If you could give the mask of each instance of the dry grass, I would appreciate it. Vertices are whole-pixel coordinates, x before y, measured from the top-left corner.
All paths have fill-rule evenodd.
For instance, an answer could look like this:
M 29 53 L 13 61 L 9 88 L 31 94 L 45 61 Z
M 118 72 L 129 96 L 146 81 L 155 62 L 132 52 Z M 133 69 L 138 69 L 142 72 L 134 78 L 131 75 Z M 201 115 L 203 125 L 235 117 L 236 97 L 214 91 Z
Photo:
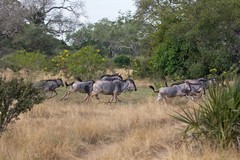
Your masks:
M 195 160 L 228 159 L 235 160 L 239 159 L 239 153 L 232 149 L 224 150 L 226 151 L 214 150 L 209 146 L 193 140 L 183 140 L 180 135 L 181 124 L 168 115 L 174 111 L 179 112 L 180 110 L 178 106 L 187 107 L 197 104 L 193 102 L 188 102 L 183 98 L 176 98 L 172 104 L 162 103 L 158 105 L 154 103 L 156 96 L 149 89 L 137 82 L 138 90 L 137 92 L 123 94 L 119 96 L 123 102 L 116 104 L 106 104 L 102 102 L 98 102 L 94 99 L 89 103 L 79 103 L 85 95 L 77 94 L 72 95 L 68 101 L 59 102 L 59 98 L 64 94 L 65 88 L 60 89 L 60 95 L 52 99 L 47 100 L 43 103 L 34 107 L 30 112 L 23 114 L 17 122 L 9 127 L 8 131 L 4 132 L 0 138 L 0 160 L 58 160 L 139 160 Z M 101 101 L 105 101 L 111 97 L 100 95 Z
M 179 133 L 180 124 L 171 118 L 168 114 L 179 110 L 177 105 L 162 104 L 158 105 L 153 103 L 155 97 L 146 98 L 144 103 L 124 103 L 108 105 L 104 103 L 97 103 L 94 99 L 91 103 L 80 104 L 72 99 L 77 98 L 77 95 L 72 97 L 69 101 L 59 102 L 59 97 L 45 101 L 43 104 L 36 106 L 32 111 L 22 115 L 19 121 L 12 125 L 9 131 L 3 133 L 0 139 L 0 159 L 5 160 L 16 159 L 21 160 L 32 159 L 61 159 L 65 160 L 84 159 L 104 160 L 109 159 L 113 160 L 132 159 L 167 159 L 165 160 L 180 159 L 238 159 L 239 154 L 231 150 L 223 151 L 213 151 L 210 147 L 202 149 L 201 152 L 193 152 L 190 148 L 192 144 L 183 142 L 182 145 L 178 145 L 181 140 Z M 192 103 L 186 103 L 182 100 L 182 105 L 192 105 Z M 123 100 L 128 97 L 122 96 Z M 177 99 L 175 103 L 181 100 Z

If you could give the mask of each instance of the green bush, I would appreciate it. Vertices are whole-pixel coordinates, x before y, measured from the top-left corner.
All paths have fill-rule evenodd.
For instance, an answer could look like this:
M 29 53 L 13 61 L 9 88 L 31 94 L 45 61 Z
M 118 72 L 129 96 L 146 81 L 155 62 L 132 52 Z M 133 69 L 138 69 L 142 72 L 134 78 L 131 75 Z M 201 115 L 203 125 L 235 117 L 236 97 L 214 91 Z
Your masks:
M 149 67 L 148 63 L 148 59 L 146 57 L 140 56 L 139 57 L 135 57 L 132 61 L 132 65 L 131 66 L 133 70 L 133 74 L 134 76 L 142 78 L 147 77 L 150 75 L 152 77 Z
M 198 109 L 194 108 L 192 110 L 188 109 L 182 109 L 184 114 L 176 113 L 173 117 L 182 122 L 187 124 L 186 130 L 183 132 L 186 134 L 191 132 L 199 138 L 203 136 L 210 142 L 215 142 L 216 146 L 225 147 L 229 146 L 231 144 L 237 144 L 237 137 L 240 136 L 240 80 L 236 80 L 235 84 L 231 86 L 223 87 L 216 86 L 209 89 L 208 100 L 201 104 L 200 104 Z
M 71 53 L 70 54 L 68 50 L 65 50 L 58 55 L 54 57 L 53 57 L 52 61 L 57 71 L 61 70 L 64 72 L 65 76 L 80 76 L 85 78 L 83 79 L 91 79 L 95 77 L 99 77 L 103 72 L 105 72 L 106 67 L 105 66 L 106 59 L 102 57 L 99 53 L 99 50 L 97 50 L 90 46 L 86 47 L 82 48 L 78 51 L 75 53 Z
M 1 77 L 0 79 L 0 133 L 4 131 L 10 123 L 18 119 L 18 116 L 22 113 L 29 111 L 33 108 L 34 104 L 38 104 L 42 102 L 44 99 L 44 94 L 39 90 L 33 87 L 33 84 L 29 82 L 25 82 L 21 79 L 22 80 L 16 79 L 14 79 L 10 81 L 4 81 Z
M 5 68 L 8 67 L 15 71 L 18 71 L 23 68 L 29 69 L 34 71 L 37 70 L 45 70 L 49 68 L 51 63 L 50 64 L 50 59 L 45 55 L 39 52 L 27 52 L 23 50 L 22 51 L 18 51 L 17 53 L 10 55 L 7 56 L 1 59 L 1 66 Z
M 189 77 L 195 78 L 198 77 L 203 77 L 205 74 L 205 72 L 204 72 L 206 68 L 206 67 L 199 63 L 193 63 L 189 65 L 188 72 Z
M 181 76 L 185 75 L 184 65 L 184 61 L 186 60 L 184 55 L 179 51 L 178 46 L 174 45 L 176 44 L 166 43 L 162 43 L 151 56 L 150 59 L 149 68 L 150 68 L 152 73 L 158 73 L 160 78 L 162 76 L 173 76 L 171 75 L 177 76 Z
M 129 56 L 124 55 L 120 55 L 115 57 L 114 58 L 113 60 L 116 66 L 121 68 L 122 67 L 129 67 L 131 64 L 131 60 Z

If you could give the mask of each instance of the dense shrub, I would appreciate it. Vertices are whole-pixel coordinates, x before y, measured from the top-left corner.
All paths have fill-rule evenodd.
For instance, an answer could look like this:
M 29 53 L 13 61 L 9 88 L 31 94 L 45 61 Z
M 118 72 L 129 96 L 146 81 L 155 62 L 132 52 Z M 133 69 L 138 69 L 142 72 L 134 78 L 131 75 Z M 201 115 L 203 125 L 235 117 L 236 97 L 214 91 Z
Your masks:
M 136 57 L 132 60 L 132 64 L 131 66 L 133 70 L 133 75 L 141 78 L 151 76 L 151 77 L 153 76 L 150 71 L 148 63 L 148 59 L 142 56 L 138 56 L 140 57 Z
M 204 66 L 200 63 L 191 63 L 193 64 L 189 64 L 188 72 L 187 76 L 190 77 L 196 78 L 197 77 L 201 77 L 209 73 L 205 71 L 208 69 L 206 68 L 208 67 Z
M 65 76 L 80 76 L 85 78 L 86 79 L 90 79 L 94 77 L 98 77 L 103 73 L 101 72 L 105 72 L 106 67 L 105 66 L 106 59 L 102 57 L 99 53 L 99 50 L 97 50 L 90 46 L 89 46 L 82 48 L 78 51 L 75 53 L 71 53 L 70 54 L 68 50 L 65 50 L 58 55 L 54 57 L 53 57 L 52 61 L 58 71 L 61 70 L 65 73 Z
M 121 68 L 122 67 L 129 67 L 131 64 L 131 60 L 129 56 L 124 55 L 120 55 L 115 57 L 114 58 L 113 60 L 116 66 Z
M 14 79 L 10 81 L 4 81 L 1 77 L 0 80 L 0 133 L 4 131 L 10 123 L 18 119 L 18 116 L 22 113 L 29 111 L 33 108 L 34 104 L 38 104 L 42 102 L 44 99 L 44 94 L 41 93 L 41 91 L 33 87 L 33 84 L 29 82 L 25 82 L 21 79 L 22 80 L 16 79 Z
M 184 60 L 184 55 L 182 55 L 179 51 L 178 46 L 173 46 L 176 44 L 171 44 L 165 43 L 167 44 L 162 44 L 152 55 L 150 59 L 149 67 L 153 73 L 159 73 L 159 76 L 170 76 L 176 74 L 178 74 L 174 76 L 180 76 L 185 75 L 184 64 L 185 58 Z
M 23 68 L 29 69 L 34 71 L 35 70 L 44 70 L 50 67 L 50 58 L 49 58 L 45 55 L 39 52 L 27 52 L 23 50 L 22 51 L 18 51 L 17 53 L 10 55 L 7 56 L 1 59 L 1 66 L 4 67 L 8 67 L 15 71 L 17 71 Z
M 231 57 L 227 51 L 223 49 L 215 50 L 211 50 L 211 48 L 203 48 L 199 49 L 190 45 L 183 37 L 176 39 L 174 34 L 169 40 L 162 43 L 157 47 L 151 56 L 150 59 L 149 67 L 153 73 L 159 73 L 163 76 L 178 76 L 188 78 L 196 78 L 208 75 L 211 68 L 216 68 L 218 71 L 218 75 L 225 71 L 229 70 L 231 66 Z

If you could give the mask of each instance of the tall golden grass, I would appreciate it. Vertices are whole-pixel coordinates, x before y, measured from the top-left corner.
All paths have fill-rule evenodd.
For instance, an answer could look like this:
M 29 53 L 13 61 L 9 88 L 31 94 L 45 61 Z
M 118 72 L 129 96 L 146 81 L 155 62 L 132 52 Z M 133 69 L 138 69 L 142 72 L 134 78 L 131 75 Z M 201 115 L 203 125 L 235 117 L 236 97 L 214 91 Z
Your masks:
M 146 83 L 142 87 L 137 84 L 138 92 L 126 93 L 119 96 L 122 102 L 115 104 L 109 104 L 103 103 L 111 97 L 100 95 L 101 101 L 99 102 L 94 99 L 88 103 L 79 103 L 85 95 L 77 93 L 71 95 L 69 100 L 65 101 L 58 101 L 65 92 L 65 88 L 60 89 L 60 95 L 54 98 L 47 100 L 43 103 L 34 107 L 31 111 L 21 115 L 19 120 L 15 123 L 9 126 L 8 130 L 1 135 L 0 140 L 0 160 L 141 160 L 199 160 L 214 160 L 218 159 L 235 160 L 239 159 L 239 153 L 233 149 L 221 150 L 213 149 L 210 144 L 199 142 L 189 138 L 184 140 L 181 136 L 181 129 L 185 126 L 168 115 L 174 112 L 180 112 L 179 105 L 186 108 L 197 104 L 194 102 L 188 101 L 184 98 L 177 98 L 173 100 L 172 104 L 165 103 L 155 104 L 156 95 L 145 87 Z
M 166 159 L 170 160 L 179 159 L 239 159 L 239 154 L 231 149 L 224 151 L 220 151 L 214 150 L 209 147 L 198 146 L 202 152 L 192 152 L 191 146 L 191 142 L 188 143 L 181 139 L 179 128 L 183 125 L 173 119 L 167 114 L 179 110 L 177 105 L 164 104 L 164 103 L 158 105 L 154 104 L 154 97 L 146 98 L 144 103 L 140 103 L 114 104 L 108 105 L 104 103 L 98 103 L 93 100 L 93 102 L 81 104 L 71 99 L 77 98 L 77 95 L 72 97 L 69 101 L 59 102 L 59 98 L 47 100 L 43 104 L 35 106 L 33 110 L 22 115 L 18 121 L 10 127 L 8 131 L 4 132 L 0 139 L 0 159 L 3 160 L 49 159 L 61 159 L 65 160 L 89 159 L 104 160 L 109 159 L 113 160 L 132 159 Z M 188 102 L 186 105 L 194 105 Z M 181 141 L 182 145 L 178 145 Z M 121 99 L 124 101 L 124 97 Z

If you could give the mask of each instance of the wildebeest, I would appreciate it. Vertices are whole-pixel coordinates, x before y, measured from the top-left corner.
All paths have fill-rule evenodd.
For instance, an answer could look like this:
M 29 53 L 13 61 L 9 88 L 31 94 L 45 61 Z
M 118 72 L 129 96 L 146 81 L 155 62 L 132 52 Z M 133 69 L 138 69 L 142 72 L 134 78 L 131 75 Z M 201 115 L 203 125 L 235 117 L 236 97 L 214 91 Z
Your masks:
M 157 96 L 156 102 L 160 101 L 163 98 L 165 100 L 168 98 L 172 98 L 178 96 L 185 96 L 185 97 L 187 96 L 187 92 L 190 92 L 191 91 L 191 87 L 189 82 L 187 80 L 186 82 L 178 85 L 174 85 L 169 87 L 162 87 L 158 90 L 155 90 L 153 86 L 151 85 L 148 87 L 151 88 L 154 92 L 158 93 L 158 98 Z
M 58 79 L 54 79 L 42 80 L 34 84 L 34 88 L 35 87 L 39 89 L 42 89 L 43 91 L 47 93 L 47 92 L 51 92 L 51 96 L 47 98 L 51 98 L 59 94 L 56 91 L 57 88 L 61 86 L 64 87 L 64 86 L 63 82 L 61 78 L 56 78 Z M 55 93 L 55 95 L 52 94 Z
M 111 75 L 107 74 L 102 76 L 101 76 L 100 80 L 112 81 L 115 80 L 123 80 L 122 76 L 120 75 L 122 74 L 113 74 Z
M 91 93 L 93 89 L 93 83 L 94 85 L 95 81 L 91 80 L 84 81 L 84 82 L 79 79 L 78 80 L 69 84 L 66 82 L 65 81 L 66 87 L 70 86 L 69 90 L 66 93 L 60 100 L 66 100 L 68 99 L 70 94 L 75 92 L 86 93 L 86 94 L 85 98 L 80 102 L 84 102 L 85 100 L 89 100 L 90 94 Z
M 205 90 L 204 86 L 200 83 L 194 83 L 196 84 L 192 83 L 194 84 L 189 84 L 191 89 L 192 90 L 186 90 L 186 95 L 187 93 L 186 97 L 190 97 L 189 96 L 193 99 L 191 100 L 194 100 L 194 97 L 200 98 L 202 95 L 202 93 L 205 94 Z M 180 85 L 181 88 L 182 85 L 180 84 L 179 83 L 178 86 Z M 175 85 L 170 85 L 173 86 Z
M 186 82 L 186 81 L 190 83 L 191 87 L 191 91 L 187 92 L 188 97 L 189 96 L 192 96 L 201 95 L 203 91 L 204 96 L 206 94 L 206 90 L 209 86 L 210 83 L 213 83 L 213 80 L 212 79 L 208 79 L 203 77 L 204 78 L 193 79 L 189 79 L 179 82 L 171 84 L 171 86 L 182 84 Z
M 135 84 L 134 80 L 130 79 L 125 79 L 127 80 L 120 80 L 106 81 L 100 80 L 96 81 L 93 85 L 93 90 L 90 97 L 95 96 L 100 93 L 104 94 L 105 95 L 112 95 L 112 98 L 108 101 L 111 102 L 115 103 L 120 100 L 116 97 L 119 95 L 123 92 L 132 91 L 137 91 L 137 88 Z

